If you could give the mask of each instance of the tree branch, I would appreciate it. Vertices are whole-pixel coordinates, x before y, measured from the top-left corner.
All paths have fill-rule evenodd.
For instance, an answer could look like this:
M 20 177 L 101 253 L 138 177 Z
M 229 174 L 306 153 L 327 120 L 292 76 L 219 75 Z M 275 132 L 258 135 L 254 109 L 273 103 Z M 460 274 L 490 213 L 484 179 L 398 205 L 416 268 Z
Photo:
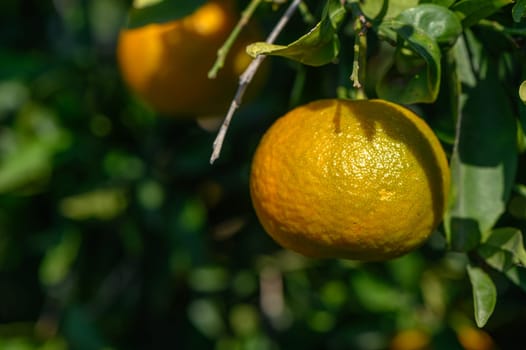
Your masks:
M 219 157 L 226 134 L 234 114 L 241 104 L 242 98 L 249 84 L 266 56 L 260 55 L 255 58 L 252 61 L 240 77 L 239 85 L 225 118 L 213 143 L 213 151 L 210 159 L 210 163 L 213 164 Z M 274 42 L 288 22 L 302 1 L 303 0 L 293 0 L 283 15 L 273 29 L 265 41 L 270 44 Z

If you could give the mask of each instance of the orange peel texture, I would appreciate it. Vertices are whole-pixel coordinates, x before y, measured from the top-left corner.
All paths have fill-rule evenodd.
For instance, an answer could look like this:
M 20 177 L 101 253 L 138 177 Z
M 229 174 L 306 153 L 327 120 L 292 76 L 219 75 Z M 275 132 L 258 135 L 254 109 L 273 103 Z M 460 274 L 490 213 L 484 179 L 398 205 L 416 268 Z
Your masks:
M 450 182 L 450 174 L 447 159 L 439 141 L 426 123 L 409 109 L 383 100 L 367 100 L 355 101 L 335 99 L 317 101 L 295 108 L 274 123 L 263 137 L 255 153 L 251 170 L 250 185 L 251 198 L 257 215 L 266 232 L 281 246 L 311 257 L 330 257 L 369 261 L 384 260 L 397 257 L 415 249 L 423 243 L 442 220 Z

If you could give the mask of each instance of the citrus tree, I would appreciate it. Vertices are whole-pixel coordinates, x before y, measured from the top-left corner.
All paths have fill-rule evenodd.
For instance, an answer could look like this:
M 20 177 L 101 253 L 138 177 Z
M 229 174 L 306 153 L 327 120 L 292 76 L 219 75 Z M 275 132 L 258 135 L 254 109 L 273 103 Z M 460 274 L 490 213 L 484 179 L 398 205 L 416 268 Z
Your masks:
M 513 5 L 511 1 L 329 1 L 324 2 L 319 21 L 307 32 L 292 42 L 278 45 L 274 43 L 282 27 L 276 25 L 266 41 L 254 43 L 247 47 L 247 52 L 255 58 L 254 70 L 247 69 L 233 103 L 239 103 L 245 88 L 265 55 L 283 57 L 301 64 L 316 67 L 332 64 L 338 65 L 338 83 L 333 85 L 335 96 L 346 99 L 378 98 L 412 106 L 426 116 L 443 143 L 448 146 L 452 176 L 449 204 L 444 216 L 443 231 L 446 241 L 446 249 L 467 254 L 466 270 L 473 289 L 474 316 L 478 326 L 483 328 L 493 311 L 497 300 L 497 289 L 486 269 L 491 268 L 503 274 L 513 283 L 524 289 L 522 266 L 526 259 L 521 230 L 506 222 L 499 223 L 513 194 L 514 198 L 511 215 L 518 214 L 523 191 L 516 177 L 519 154 L 523 137 L 521 119 L 524 109 L 520 91 L 523 28 L 519 25 L 526 9 L 524 1 Z M 257 195 L 255 200 L 260 219 L 267 223 L 266 228 L 278 242 L 309 255 L 328 255 L 321 233 L 312 243 L 296 243 L 296 235 L 272 227 L 282 227 L 294 219 L 286 207 L 309 203 L 301 198 L 297 204 L 294 197 L 301 187 L 318 186 L 316 193 L 327 191 L 318 182 L 297 182 L 285 175 L 282 180 L 289 186 L 281 189 L 291 197 L 272 195 L 266 199 L 274 205 L 286 205 L 275 209 L 283 221 L 270 223 Z M 257 183 L 264 182 L 258 193 L 274 186 L 273 172 L 314 171 L 308 167 L 325 166 L 320 162 L 304 166 L 309 151 L 319 158 L 323 148 L 314 144 L 319 137 L 322 144 L 331 142 L 320 136 L 322 125 L 309 136 L 290 132 L 296 124 L 307 123 L 305 115 L 298 112 L 297 121 L 274 132 L 280 136 L 267 142 L 273 149 L 260 152 L 271 158 L 303 144 L 286 140 L 299 136 L 310 150 L 301 152 L 298 159 L 288 160 L 292 163 L 288 169 L 273 169 L 258 175 Z M 368 253 L 338 253 L 344 256 L 369 260 L 383 259 L 386 251 L 364 250 Z M 372 218 L 377 221 L 386 220 L 387 225 L 395 225 L 394 220 L 408 220 L 392 209 Z M 293 1 L 279 24 L 283 26 L 302 1 Z M 220 52 L 219 64 L 212 68 L 212 76 L 219 69 L 231 42 L 227 42 Z M 247 21 L 261 1 L 254 0 L 247 8 L 242 21 Z M 364 217 L 360 209 L 339 207 L 346 215 Z M 220 131 L 212 160 L 216 159 L 224 137 L 225 128 Z M 379 238 L 371 238 L 371 234 L 385 233 L 377 223 L 367 238 L 378 244 Z M 328 243 L 337 251 L 346 251 L 344 240 Z M 312 220 L 293 230 L 309 231 Z M 153 11 L 169 4 L 163 2 L 146 9 Z M 373 191 L 374 186 L 364 183 L 362 191 Z M 313 20 L 306 6 L 302 9 L 305 17 Z M 226 118 L 228 124 L 236 108 L 231 108 Z M 326 212 L 321 221 L 331 221 L 331 213 Z M 253 171 L 258 173 L 263 166 L 258 163 Z M 498 87 L 501 81 L 509 82 L 504 88 Z M 376 118 L 373 111 L 363 118 Z M 496 41 L 502 42 L 497 49 L 492 43 Z M 234 41 L 238 32 L 234 31 L 230 39 Z M 348 192 L 339 187 L 343 198 Z M 197 2 L 190 11 L 203 5 Z M 140 17 L 141 9 L 131 15 Z M 346 153 L 354 161 L 361 160 Z M 355 178 L 347 178 L 347 182 L 355 182 Z M 322 174 L 315 174 L 318 179 L 324 178 Z M 340 225 L 346 225 L 338 215 Z M 412 200 L 403 197 L 400 202 Z M 335 177 L 338 169 L 332 169 Z M 306 211 L 301 217 L 309 217 Z M 394 151 L 386 148 L 385 153 Z M 427 171 L 441 171 L 436 168 Z
M 526 260 L 522 233 L 526 228 L 526 189 L 523 184 L 526 119 L 525 22 L 526 0 L 191 0 L 102 0 L 41 3 L 25 6 L 10 0 L 0 5 L 7 30 L 0 33 L 0 124 L 0 298 L 0 349 L 141 349 L 145 348 L 220 349 L 508 349 L 520 347 L 525 316 Z
M 334 86 L 334 94 L 341 98 L 354 99 L 379 98 L 414 107 L 427 117 L 443 143 L 449 146 L 452 181 L 448 208 L 444 216 L 443 229 L 447 244 L 446 249 L 467 254 L 467 275 L 472 283 L 476 323 L 480 327 L 485 325 L 493 311 L 498 296 L 495 286 L 485 269 L 493 268 L 524 290 L 524 265 L 526 257 L 520 229 L 505 221 L 499 223 L 513 194 L 509 215 L 520 216 L 523 190 L 516 176 L 519 155 L 523 141 L 525 83 L 521 86 L 523 52 L 521 45 L 525 32 L 520 23 L 526 9 L 525 2 L 499 1 L 345 1 L 324 1 L 320 20 L 305 34 L 288 44 L 276 45 L 272 34 L 267 41 L 248 45 L 247 52 L 257 59 L 262 55 L 279 56 L 310 66 L 339 65 L 340 80 Z M 297 136 L 288 132 L 296 124 L 307 123 L 302 114 L 291 124 L 275 132 L 285 139 Z M 320 130 L 316 130 L 304 140 L 314 153 L 323 152 L 313 144 Z M 290 153 L 287 143 L 274 138 L 272 147 Z M 304 252 L 314 250 L 324 255 L 322 241 L 316 241 L 313 248 L 299 248 Z M 385 213 L 376 220 L 397 220 L 393 210 L 393 217 Z M 300 0 L 290 4 L 289 11 L 300 5 Z M 252 1 L 248 10 L 258 6 L 261 1 Z M 294 160 L 293 166 L 301 167 L 303 159 Z M 375 118 L 374 111 L 363 117 Z M 280 198 L 269 200 L 284 201 L 295 199 Z M 271 158 L 280 153 L 268 151 Z M 330 220 L 330 214 L 326 213 L 324 220 Z M 363 190 L 372 190 L 365 183 Z M 377 257 L 361 258 L 374 260 L 383 256 Z M 293 247 L 296 243 L 284 243 Z M 271 177 L 270 173 L 259 176 Z M 330 142 L 322 138 L 321 143 Z M 351 209 L 347 215 L 354 215 Z

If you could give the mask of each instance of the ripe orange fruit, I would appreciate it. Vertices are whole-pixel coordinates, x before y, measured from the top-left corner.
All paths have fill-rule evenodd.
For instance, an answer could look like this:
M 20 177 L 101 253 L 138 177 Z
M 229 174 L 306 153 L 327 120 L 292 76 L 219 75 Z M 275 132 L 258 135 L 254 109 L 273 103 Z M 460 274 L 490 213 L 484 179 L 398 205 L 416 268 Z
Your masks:
M 251 170 L 250 191 L 256 213 L 264 228 L 272 238 L 284 247 L 312 257 L 331 257 L 373 261 L 397 257 L 414 249 L 424 242 L 442 219 L 445 208 L 450 176 L 447 159 L 436 136 L 424 121 L 408 109 L 383 100 L 367 100 L 355 101 L 327 98 L 295 108 L 273 124 L 263 137 L 255 153 Z
M 431 336 L 422 330 L 418 329 L 407 329 L 399 332 L 391 339 L 390 343 L 389 350 L 430 350 L 431 340 Z
M 471 326 L 466 325 L 460 327 L 457 331 L 457 337 L 460 343 L 464 349 L 469 350 L 493 350 L 497 348 L 493 340 L 489 334 L 482 330 Z
M 246 45 L 259 39 L 259 32 L 253 27 L 245 27 L 227 56 L 225 65 L 220 71 L 216 79 L 209 79 L 207 74 L 212 67 L 217 55 L 217 51 L 224 42 L 236 24 L 238 17 L 233 0 L 211 0 L 186 17 L 162 24 L 150 24 L 139 28 L 123 30 L 119 36 L 117 48 L 117 59 L 124 79 L 133 91 L 157 111 L 164 114 L 200 116 L 225 112 L 236 91 L 239 76 L 252 60 L 245 50 Z

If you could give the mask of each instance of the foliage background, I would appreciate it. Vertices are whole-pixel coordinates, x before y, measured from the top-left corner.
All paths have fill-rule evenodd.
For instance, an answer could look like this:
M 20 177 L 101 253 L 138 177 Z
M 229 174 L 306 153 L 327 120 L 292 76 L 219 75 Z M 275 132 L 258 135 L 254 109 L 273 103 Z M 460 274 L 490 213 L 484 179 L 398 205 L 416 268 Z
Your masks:
M 159 117 L 131 95 L 123 84 L 116 65 L 114 52 L 117 33 L 125 23 L 129 2 L 122 0 L 3 1 L 0 5 L 0 247 L 0 349 L 8 349 L 242 349 L 386 349 L 392 337 L 403 330 L 417 328 L 432 337 L 432 349 L 462 349 L 456 334 L 465 325 L 474 326 L 471 287 L 465 268 L 468 255 L 447 250 L 442 227 L 420 250 L 390 262 L 365 264 L 335 260 L 310 260 L 279 248 L 265 235 L 254 214 L 248 192 L 248 176 L 251 156 L 262 134 L 272 121 L 296 104 L 323 97 L 335 97 L 336 86 L 347 83 L 348 72 L 337 65 L 306 67 L 281 58 L 271 58 L 271 78 L 262 94 L 237 112 L 219 161 L 211 167 L 208 161 L 215 133 L 195 122 Z M 523 292 L 501 275 L 488 270 L 498 288 L 498 305 L 485 330 L 499 349 L 521 349 L 526 318 L 526 303 Z M 524 227 L 524 198 L 513 196 L 515 212 L 503 214 L 499 223 Z M 292 42 L 312 26 L 297 14 L 279 40 Z M 256 15 L 267 30 L 275 23 L 279 14 L 267 5 Z M 429 119 L 440 112 L 440 104 L 416 106 Z M 315 1 L 306 2 L 317 17 L 323 8 Z M 523 159 L 520 155 L 517 179 L 523 177 Z M 350 38 L 341 47 L 352 47 Z M 488 102 L 481 96 L 480 105 Z

